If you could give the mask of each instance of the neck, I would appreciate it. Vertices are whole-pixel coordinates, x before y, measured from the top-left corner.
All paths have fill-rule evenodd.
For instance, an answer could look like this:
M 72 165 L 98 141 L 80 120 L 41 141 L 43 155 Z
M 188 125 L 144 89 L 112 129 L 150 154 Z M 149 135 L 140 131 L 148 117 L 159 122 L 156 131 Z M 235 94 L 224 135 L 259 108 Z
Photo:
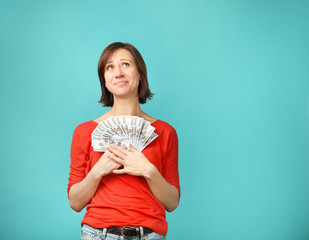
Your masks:
M 143 116 L 143 112 L 141 108 L 140 107 L 138 98 L 135 97 L 130 99 L 126 98 L 114 98 L 114 102 L 113 106 L 110 111 L 109 111 L 111 115 L 115 116 L 124 115 L 137 116 L 141 117 Z

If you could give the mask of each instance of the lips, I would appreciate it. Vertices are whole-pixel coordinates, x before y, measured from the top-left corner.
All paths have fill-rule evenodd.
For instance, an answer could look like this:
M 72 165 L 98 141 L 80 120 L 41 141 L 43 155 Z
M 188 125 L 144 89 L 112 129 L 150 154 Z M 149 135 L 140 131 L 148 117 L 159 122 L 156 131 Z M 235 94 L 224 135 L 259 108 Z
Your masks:
M 127 83 L 129 82 L 127 81 L 119 81 L 114 84 L 115 85 L 121 86 Z

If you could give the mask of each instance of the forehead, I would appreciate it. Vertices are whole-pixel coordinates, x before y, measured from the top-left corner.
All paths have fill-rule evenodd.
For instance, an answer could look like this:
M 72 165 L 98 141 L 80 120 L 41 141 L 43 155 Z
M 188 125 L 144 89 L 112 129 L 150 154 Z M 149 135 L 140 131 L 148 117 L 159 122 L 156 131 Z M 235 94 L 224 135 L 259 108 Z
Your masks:
M 122 59 L 127 59 L 133 61 L 134 61 L 134 58 L 132 54 L 127 50 L 125 49 L 122 48 L 118 49 L 112 54 L 108 60 L 108 62 L 115 61 Z

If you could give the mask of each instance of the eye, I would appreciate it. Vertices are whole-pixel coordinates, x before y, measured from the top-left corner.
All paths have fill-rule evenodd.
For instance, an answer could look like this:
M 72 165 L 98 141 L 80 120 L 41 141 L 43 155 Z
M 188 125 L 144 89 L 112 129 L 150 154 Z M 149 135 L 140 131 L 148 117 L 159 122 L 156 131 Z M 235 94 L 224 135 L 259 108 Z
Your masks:
M 124 61 L 123 66 L 129 66 L 130 64 L 126 62 L 125 63 Z
M 113 66 L 112 65 L 108 65 L 106 68 L 106 70 L 109 70 L 113 68 Z

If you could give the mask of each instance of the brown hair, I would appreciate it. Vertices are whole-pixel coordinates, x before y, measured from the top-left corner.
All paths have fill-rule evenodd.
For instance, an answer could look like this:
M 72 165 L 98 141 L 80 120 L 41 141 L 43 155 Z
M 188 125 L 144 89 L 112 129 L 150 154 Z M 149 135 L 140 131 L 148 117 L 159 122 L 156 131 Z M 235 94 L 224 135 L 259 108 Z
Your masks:
M 104 75 L 105 67 L 109 59 L 115 51 L 121 48 L 128 50 L 132 55 L 135 61 L 141 80 L 138 87 L 138 91 L 139 103 L 142 104 L 146 103 L 147 100 L 152 98 L 154 94 L 150 91 L 148 83 L 147 75 L 147 71 L 145 63 L 139 51 L 132 45 L 128 43 L 114 42 L 106 47 L 102 53 L 99 60 L 98 67 L 98 73 L 101 86 L 102 96 L 98 103 L 102 103 L 103 105 L 109 107 L 114 105 L 113 93 L 109 92 L 105 85 L 105 80 Z

